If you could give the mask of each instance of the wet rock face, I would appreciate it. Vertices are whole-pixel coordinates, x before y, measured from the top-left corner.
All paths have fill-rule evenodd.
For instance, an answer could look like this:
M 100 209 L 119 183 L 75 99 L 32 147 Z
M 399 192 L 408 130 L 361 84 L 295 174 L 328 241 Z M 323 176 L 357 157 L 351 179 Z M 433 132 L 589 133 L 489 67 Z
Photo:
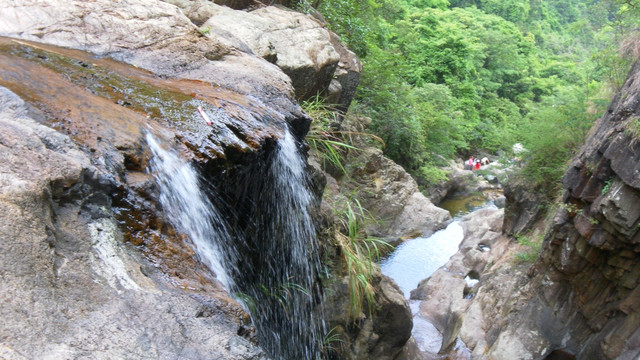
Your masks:
M 19 0 L 0 4 L 0 35 L 88 51 L 99 56 L 110 57 L 150 71 L 159 76 L 176 77 L 200 81 L 243 94 L 257 95 L 254 101 L 265 104 L 281 113 L 300 113 L 295 104 L 291 102 L 291 80 L 275 66 L 251 54 L 238 50 L 242 45 L 223 43 L 218 38 L 205 38 L 179 8 L 165 2 L 153 0 L 128 0 L 116 3 L 101 0 L 89 2 L 56 0 L 47 2 L 47 6 L 39 6 L 27 1 Z
M 119 358 L 137 354 L 141 357 L 258 359 L 264 356 L 253 340 L 246 313 L 218 284 L 213 274 L 199 264 L 187 240 L 166 221 L 156 201 L 158 194 L 151 177 L 145 173 L 150 156 L 143 139 L 147 130 L 208 172 L 224 173 L 229 181 L 250 164 L 266 157 L 287 126 L 299 139 L 305 135 L 310 122 L 293 100 L 291 82 L 278 68 L 264 60 L 199 35 L 194 25 L 175 7 L 161 2 L 143 0 L 114 3 L 109 1 L 79 2 L 50 2 L 44 7 L 21 1 L 0 4 L 0 33 L 14 38 L 0 38 L 2 144 L 3 181 L 2 239 L 12 239 L 3 250 L 3 281 L 0 291 L 3 301 L 3 331 L 14 335 L 3 340 L 2 350 L 36 359 L 45 355 L 82 357 L 102 351 L 106 357 Z M 197 111 L 201 106 L 214 123 L 209 127 Z M 53 43 L 94 52 L 90 53 L 57 47 Z M 37 299 L 26 305 L 18 300 Z
M 17 96 L 5 88 L 0 87 L 0 170 L 2 174 L 0 193 L 0 260 L 3 344 L 0 348 L 3 355 L 9 358 L 58 358 L 91 357 L 97 354 L 110 358 L 123 358 L 129 356 L 171 358 L 202 358 L 259 359 L 262 351 L 246 339 L 237 335 L 242 326 L 242 309 L 221 291 L 204 296 L 167 287 L 157 270 L 124 245 L 121 228 L 111 209 L 112 194 L 118 185 L 114 178 L 91 164 L 92 159 L 67 136 L 32 120 L 32 110 Z

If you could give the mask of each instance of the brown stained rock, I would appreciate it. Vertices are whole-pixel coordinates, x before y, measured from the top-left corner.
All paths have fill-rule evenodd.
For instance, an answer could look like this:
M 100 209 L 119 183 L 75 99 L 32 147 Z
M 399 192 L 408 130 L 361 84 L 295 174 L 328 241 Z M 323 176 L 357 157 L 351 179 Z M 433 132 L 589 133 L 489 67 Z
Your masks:
M 109 358 L 141 357 L 178 358 L 188 354 L 194 358 L 254 359 L 260 357 L 260 350 L 236 333 L 244 320 L 241 308 L 223 292 L 211 293 L 207 296 L 167 287 L 162 274 L 123 243 L 122 234 L 110 208 L 109 197 L 114 186 L 110 179 L 91 165 L 90 154 L 84 152 L 67 136 L 34 121 L 22 100 L 5 88 L 0 87 L 0 181 L 0 272 L 2 276 L 0 295 L 2 321 L 0 329 L 3 335 L 0 357 L 19 358 L 78 358 L 100 355 Z M 238 343 L 243 343 L 247 353 L 240 353 Z
M 1 45 L 5 50 L 0 58 L 6 70 L 0 77 L 0 83 L 25 97 L 47 114 L 51 125 L 67 132 L 78 142 L 84 144 L 95 151 L 102 145 L 112 145 L 115 149 L 132 151 L 138 148 L 142 128 L 159 132 L 166 126 L 180 132 L 179 138 L 193 154 L 186 153 L 187 158 L 194 156 L 200 160 L 223 156 L 228 147 L 243 151 L 259 149 L 265 138 L 280 138 L 281 128 L 265 125 L 262 119 L 267 116 L 276 123 L 284 123 L 284 118 L 260 103 L 252 100 L 243 95 L 200 81 L 180 79 L 163 79 L 148 72 L 112 60 L 98 58 L 82 52 L 5 38 Z M 214 124 L 210 130 L 197 111 L 199 105 L 211 114 Z
M 574 218 L 574 225 L 580 234 L 582 236 L 588 239 L 592 237 L 591 236 L 596 229 L 593 219 L 581 214 Z
M 125 226 L 125 238 L 133 244 L 141 247 L 144 254 L 172 277 L 174 285 L 187 289 L 218 292 L 222 291 L 207 270 L 199 266 L 188 242 L 161 220 L 152 200 L 152 178 L 138 171 L 146 169 L 150 154 L 144 148 L 142 131 L 146 130 L 162 134 L 177 132 L 176 138 L 182 142 L 184 156 L 205 162 L 218 157 L 224 157 L 229 150 L 243 152 L 259 150 L 265 139 L 280 137 L 281 128 L 265 124 L 263 118 L 274 112 L 258 102 L 250 101 L 246 96 L 199 81 L 179 79 L 162 79 L 148 72 L 109 59 L 99 58 L 83 52 L 4 38 L 0 42 L 0 63 L 5 71 L 0 74 L 0 84 L 14 91 L 43 113 L 44 123 L 69 135 L 75 142 L 89 151 L 95 164 L 104 172 L 110 172 L 121 178 L 120 199 L 115 200 L 120 208 L 118 218 Z M 214 128 L 209 128 L 197 112 L 198 105 L 212 111 Z M 274 115 L 274 124 L 285 120 Z M 146 201 L 134 200 L 140 196 Z
M 0 35 L 83 50 L 102 56 L 114 58 L 164 77 L 176 77 L 201 81 L 240 93 L 254 96 L 253 101 L 269 105 L 272 109 L 286 117 L 293 113 L 295 117 L 301 116 L 300 108 L 292 102 L 293 89 L 287 76 L 275 66 L 253 55 L 237 50 L 236 44 L 224 45 L 215 38 L 206 38 L 199 33 L 196 26 L 175 6 L 156 0 L 128 0 L 115 3 L 107 0 L 86 1 L 49 0 L 46 7 L 31 6 L 30 1 L 18 0 L 0 4 Z

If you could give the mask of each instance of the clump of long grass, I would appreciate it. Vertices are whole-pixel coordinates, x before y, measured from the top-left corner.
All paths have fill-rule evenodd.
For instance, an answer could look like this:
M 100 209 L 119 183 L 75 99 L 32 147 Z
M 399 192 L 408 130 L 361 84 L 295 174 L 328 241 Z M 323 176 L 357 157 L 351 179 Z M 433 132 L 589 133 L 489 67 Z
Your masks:
M 349 151 L 360 151 L 360 149 L 353 145 L 353 136 L 363 136 L 374 140 L 384 144 L 382 139 L 372 134 L 362 132 L 339 130 L 340 122 L 339 118 L 340 114 L 336 109 L 325 103 L 320 96 L 301 102 L 302 109 L 313 119 L 307 140 L 313 153 L 315 153 L 316 157 L 322 160 L 324 168 L 328 163 L 339 170 L 344 174 L 348 173 L 344 167 L 345 158 Z
M 371 219 L 367 212 L 355 198 L 347 201 L 337 214 L 338 221 L 335 227 L 334 237 L 336 245 L 340 247 L 340 254 L 346 266 L 350 298 L 350 314 L 353 319 L 366 310 L 369 314 L 372 312 L 375 298 L 375 290 L 372 282 L 375 273 L 374 262 L 380 259 L 381 250 L 393 247 L 380 238 L 368 237 L 364 230 L 364 224 Z

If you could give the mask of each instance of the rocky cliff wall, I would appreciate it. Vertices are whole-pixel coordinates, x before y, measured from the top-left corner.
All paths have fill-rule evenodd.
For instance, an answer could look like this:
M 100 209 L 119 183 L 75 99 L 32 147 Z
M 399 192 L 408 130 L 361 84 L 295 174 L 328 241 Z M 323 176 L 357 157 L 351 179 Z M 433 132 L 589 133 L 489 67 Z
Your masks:
M 442 351 L 456 353 L 452 347 L 457 337 L 469 347 L 468 356 L 479 359 L 638 359 L 640 354 L 640 176 L 640 65 L 636 63 L 623 87 L 615 97 L 606 113 L 593 127 L 584 146 L 572 162 L 563 179 L 564 198 L 545 233 L 540 255 L 532 266 L 524 255 L 531 249 L 512 241 L 507 248 L 496 254 L 493 248 L 488 253 L 493 259 L 476 269 L 480 281 L 471 298 L 452 301 L 455 311 L 438 310 L 437 305 L 449 298 L 448 292 L 439 289 L 437 276 L 425 282 L 417 296 L 427 299 L 422 309 L 426 317 L 430 316 L 445 335 Z M 511 220 L 505 222 L 507 233 L 516 232 L 535 218 L 538 210 L 534 201 L 533 208 L 524 216 L 510 214 Z M 461 262 L 468 271 L 473 268 L 474 257 Z
M 562 348 L 580 358 L 621 359 L 634 359 L 640 357 L 640 231 L 640 64 L 636 64 L 631 71 L 629 77 L 612 102 L 606 113 L 593 128 L 586 143 L 567 171 L 563 179 L 565 191 L 563 202 L 544 241 L 541 257 L 530 272 L 533 281 L 543 285 L 536 294 L 537 303 L 547 308 L 560 325 L 553 339 L 549 339 L 550 348 Z

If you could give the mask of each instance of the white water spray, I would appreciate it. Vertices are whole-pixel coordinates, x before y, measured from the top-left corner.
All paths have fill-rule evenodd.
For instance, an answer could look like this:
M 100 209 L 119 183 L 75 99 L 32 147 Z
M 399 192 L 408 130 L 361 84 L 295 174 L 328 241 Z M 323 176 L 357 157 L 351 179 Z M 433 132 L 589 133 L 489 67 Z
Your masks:
M 235 255 L 228 253 L 233 249 L 225 249 L 226 253 L 221 252 L 220 246 L 228 242 L 229 233 L 224 221 L 203 191 L 197 172 L 173 151 L 165 150 L 151 133 L 147 133 L 146 138 L 148 145 L 154 156 L 151 163 L 150 170 L 155 175 L 157 183 L 160 189 L 160 202 L 172 225 L 180 232 L 187 235 L 200 259 L 216 274 L 218 280 L 229 290 L 233 284 L 233 280 L 227 274 L 223 258 Z
M 221 208 L 236 219 L 233 238 L 218 211 L 203 191 L 197 172 L 173 152 L 163 149 L 151 134 L 147 134 L 147 141 L 154 156 L 151 167 L 160 188 L 160 202 L 167 216 L 177 230 L 188 235 L 202 261 L 211 268 L 230 292 L 236 292 L 252 303 L 249 308 L 261 344 L 274 360 L 313 360 L 321 358 L 322 339 L 325 330 L 320 313 L 318 287 L 319 260 L 316 241 L 316 232 L 310 211 L 314 199 L 309 188 L 310 183 L 304 158 L 299 151 L 294 136 L 285 129 L 284 136 L 264 162 L 256 161 L 230 179 L 238 187 L 226 186 L 224 195 L 236 202 Z

